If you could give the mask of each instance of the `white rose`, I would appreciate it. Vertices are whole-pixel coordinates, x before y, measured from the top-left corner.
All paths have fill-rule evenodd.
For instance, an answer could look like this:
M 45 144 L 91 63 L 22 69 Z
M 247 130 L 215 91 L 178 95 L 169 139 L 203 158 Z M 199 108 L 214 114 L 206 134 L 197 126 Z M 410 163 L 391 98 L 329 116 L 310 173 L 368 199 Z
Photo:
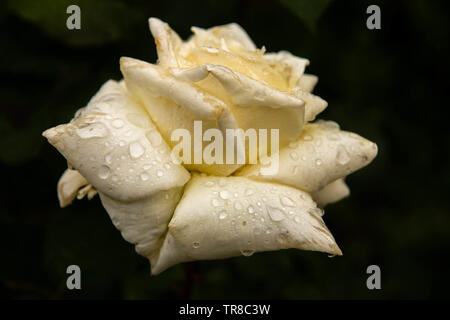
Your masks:
M 157 65 L 129 58 L 120 58 L 124 82 L 108 81 L 70 123 L 46 130 L 43 134 L 67 159 L 69 167 L 58 182 L 58 196 L 62 207 L 71 203 L 76 196 L 92 198 L 97 192 L 111 219 L 126 240 L 135 244 L 137 252 L 150 260 L 153 274 L 158 274 L 173 265 L 184 261 L 225 258 L 240 255 L 249 256 L 255 252 L 291 248 L 320 251 L 333 255 L 343 254 L 323 221 L 321 207 L 350 195 L 344 180 L 345 176 L 369 163 L 377 155 L 376 145 L 355 134 L 341 131 L 335 122 L 325 121 L 310 123 L 328 105 L 325 101 L 310 93 L 317 81 L 317 77 L 303 73 L 308 60 L 296 57 L 287 52 L 265 53 L 265 49 L 257 49 L 243 29 L 235 23 L 206 30 L 193 27 L 194 35 L 184 43 L 166 23 L 151 17 L 150 29 L 155 39 L 159 57 Z M 194 120 L 203 123 L 203 130 L 216 129 L 223 133 L 228 129 L 279 129 L 279 170 L 272 175 L 262 174 L 267 163 L 241 164 L 174 163 L 171 156 L 175 143 L 171 138 L 175 129 L 183 128 L 194 134 Z M 260 161 L 269 153 L 256 146 L 248 146 L 241 136 L 242 144 L 234 146 L 234 152 L 248 155 L 256 147 Z M 203 140 L 202 151 L 208 146 Z

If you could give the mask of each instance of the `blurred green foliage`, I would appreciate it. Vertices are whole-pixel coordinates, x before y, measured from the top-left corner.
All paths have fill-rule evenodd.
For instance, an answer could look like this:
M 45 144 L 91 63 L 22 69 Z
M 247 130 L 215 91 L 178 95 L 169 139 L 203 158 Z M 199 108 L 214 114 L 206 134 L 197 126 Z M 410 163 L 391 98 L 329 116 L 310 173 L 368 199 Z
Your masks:
M 0 170 L 2 181 L 0 197 L 0 249 L 2 253 L 0 268 L 0 296 L 16 298 L 177 298 L 185 296 L 192 298 L 372 299 L 448 297 L 450 263 L 445 258 L 450 248 L 450 215 L 448 195 L 450 177 L 448 145 L 449 135 L 446 105 L 448 94 L 450 11 L 446 1 L 304 1 L 298 0 L 166 1 L 31 1 L 20 0 L 0 2 L 0 73 L 3 81 L 0 87 Z M 69 208 L 59 209 L 56 196 L 56 182 L 66 166 L 64 159 L 41 136 L 42 131 L 52 126 L 69 121 L 77 109 L 83 106 L 107 79 L 120 79 L 119 57 L 128 56 L 152 62 L 156 61 L 155 47 L 145 19 L 154 15 L 168 22 L 184 38 L 188 38 L 190 25 L 206 27 L 232 22 L 240 23 L 259 46 L 265 45 L 268 51 L 288 50 L 311 61 L 308 72 L 319 75 L 320 80 L 315 92 L 330 103 L 320 118 L 336 120 L 343 129 L 356 132 L 379 144 L 379 155 L 372 164 L 346 179 L 352 191 L 351 197 L 326 208 L 325 220 L 345 255 L 330 259 L 324 254 L 291 250 L 256 254 L 250 258 L 241 257 L 220 261 L 204 261 L 176 266 L 155 277 L 150 277 L 148 261 L 134 253 L 133 246 L 124 241 L 113 225 L 97 198 L 91 201 L 77 201 Z M 82 271 L 82 291 L 65 290 L 65 268 L 70 264 L 78 264 Z M 382 273 L 382 291 L 367 291 L 365 269 L 372 264 L 380 265 Z M 65 26 L 67 3 L 81 6 L 82 29 L 70 31 Z M 382 14 L 382 29 L 373 31 L 365 28 L 368 4 L 379 4 Z

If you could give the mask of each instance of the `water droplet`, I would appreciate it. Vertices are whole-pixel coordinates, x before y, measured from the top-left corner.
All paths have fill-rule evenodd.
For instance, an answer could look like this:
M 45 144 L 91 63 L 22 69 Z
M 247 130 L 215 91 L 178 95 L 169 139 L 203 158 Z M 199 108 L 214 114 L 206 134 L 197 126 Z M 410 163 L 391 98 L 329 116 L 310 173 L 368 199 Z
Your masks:
M 295 205 L 295 204 L 292 199 L 286 196 L 280 196 L 280 201 L 283 206 L 285 206 L 294 207 Z
M 227 212 L 224 210 L 220 212 L 219 215 L 219 219 L 222 220 L 226 218 L 227 216 Z
M 118 129 L 122 127 L 123 127 L 124 123 L 123 120 L 119 119 L 116 119 L 112 121 L 112 125 L 113 127 Z
M 134 142 L 130 144 L 129 149 L 130 154 L 132 158 L 138 158 L 143 155 L 144 151 L 144 149 L 140 143 L 138 142 Z
M 241 250 L 241 253 L 242 255 L 247 257 L 253 255 L 255 251 L 256 250 L 248 249 L 244 249 L 246 250 Z
M 290 154 L 290 158 L 295 161 L 299 159 L 299 157 L 297 153 L 298 152 L 292 151 Z
M 170 169 L 171 166 L 170 165 L 167 161 L 164 165 L 164 166 L 166 169 Z
M 226 190 L 222 190 L 222 192 L 221 190 L 219 194 L 220 198 L 221 198 L 225 200 L 230 198 L 231 196 L 230 192 Z
M 315 163 L 317 166 L 321 166 L 322 164 L 322 160 L 321 159 L 317 159 L 316 158 Z
M 272 232 L 272 230 L 269 226 L 266 230 L 266 234 L 271 234 Z
M 105 161 L 107 164 L 111 164 L 112 162 L 112 156 L 109 154 L 105 156 Z
M 192 246 L 194 246 L 192 247 L 196 249 L 200 247 L 200 243 L 198 242 L 193 242 Z
M 347 151 L 343 145 L 339 145 L 337 149 L 336 160 L 339 164 L 344 165 L 346 164 L 350 161 L 350 157 Z
M 110 173 L 110 168 L 107 166 L 104 165 L 99 168 L 99 170 L 98 175 L 100 179 L 107 179 Z
M 320 145 L 321 147 L 322 141 L 319 137 L 317 140 L 316 138 L 315 145 L 319 147 Z
M 142 181 L 147 181 L 149 179 L 149 175 L 146 173 L 142 173 L 140 176 Z
M 212 187 L 216 184 L 212 181 L 207 181 L 203 184 L 207 187 Z
M 294 219 L 294 220 L 296 223 L 300 223 L 301 221 L 300 217 L 296 216 Z
M 211 202 L 214 207 L 218 207 L 223 205 L 221 201 L 219 199 L 215 198 L 211 200 Z
M 161 170 L 157 170 L 156 174 L 157 174 L 158 177 L 162 177 L 164 174 L 165 173 Z
M 254 207 L 251 205 L 247 208 L 248 213 L 253 214 L 255 211 Z
M 232 195 L 236 198 L 240 197 L 238 196 L 240 195 L 236 192 Z
M 248 196 L 255 194 L 254 193 L 253 189 L 249 189 L 251 188 L 247 189 L 246 188 L 245 195 Z
M 307 159 L 308 158 L 304 155 L 301 156 L 302 161 L 306 161 Z
M 279 221 L 283 220 L 285 216 L 284 217 L 284 213 L 281 209 L 270 206 L 267 206 L 267 211 L 271 219 L 276 222 Z
M 144 170 L 149 170 L 152 166 L 149 164 L 147 164 L 143 166 Z
M 289 148 L 294 149 L 298 146 L 298 143 L 294 141 L 289 143 Z
M 105 137 L 108 133 L 108 129 L 101 123 L 92 123 L 84 127 L 82 127 L 76 130 L 77 135 L 82 139 L 97 138 Z
M 148 131 L 146 134 L 146 136 L 150 143 L 153 147 L 157 147 L 161 144 L 162 140 L 162 138 L 158 131 Z

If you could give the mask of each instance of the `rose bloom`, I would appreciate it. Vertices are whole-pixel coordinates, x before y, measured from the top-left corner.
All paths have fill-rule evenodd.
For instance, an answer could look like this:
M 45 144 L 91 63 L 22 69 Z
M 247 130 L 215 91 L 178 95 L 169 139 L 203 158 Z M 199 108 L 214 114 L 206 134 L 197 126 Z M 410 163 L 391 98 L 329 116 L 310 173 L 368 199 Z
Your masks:
M 124 80 L 106 82 L 86 106 L 77 112 L 71 122 L 46 130 L 43 134 L 67 160 L 69 167 L 58 182 L 58 197 L 62 207 L 69 205 L 76 198 L 93 197 L 98 193 L 105 209 L 126 240 L 136 245 L 136 251 L 150 260 L 152 274 L 157 274 L 177 263 L 195 260 L 221 259 L 240 255 L 249 256 L 256 252 L 293 248 L 318 251 L 338 256 L 342 253 L 323 220 L 323 206 L 349 196 L 349 189 L 343 180 L 346 176 L 371 162 L 377 153 L 377 145 L 358 135 L 341 130 L 335 122 L 314 119 L 327 107 L 327 102 L 311 93 L 318 79 L 303 72 L 309 61 L 286 52 L 266 53 L 265 47 L 258 49 L 240 25 L 232 24 L 206 29 L 192 27 L 193 36 L 185 42 L 165 23 L 152 17 L 148 22 L 158 51 L 158 64 L 152 64 L 132 58 L 121 58 L 120 63 Z M 225 135 L 227 129 L 279 130 L 279 150 L 268 150 L 256 144 L 247 144 L 244 136 L 238 136 L 233 151 L 246 155 L 246 163 L 211 163 L 173 162 L 172 152 L 177 146 L 171 134 L 181 127 L 194 135 L 194 121 L 201 121 L 203 130 L 213 129 Z M 278 157 L 279 170 L 271 174 L 264 174 L 265 160 L 269 155 Z M 248 154 L 257 151 L 258 163 L 248 163 Z M 208 142 L 202 141 L 200 153 L 208 148 Z

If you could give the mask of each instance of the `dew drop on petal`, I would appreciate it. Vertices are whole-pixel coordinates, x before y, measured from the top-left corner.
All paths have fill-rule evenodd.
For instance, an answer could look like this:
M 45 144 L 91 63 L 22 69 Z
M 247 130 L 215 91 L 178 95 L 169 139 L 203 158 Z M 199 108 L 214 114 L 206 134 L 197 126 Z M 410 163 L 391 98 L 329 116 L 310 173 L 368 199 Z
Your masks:
M 298 156 L 297 152 L 293 151 L 290 153 L 290 158 L 295 161 L 298 160 L 299 156 Z
M 164 174 L 165 173 L 161 170 L 157 170 L 156 174 L 157 174 L 158 177 L 162 177 Z
M 109 154 L 105 156 L 105 161 L 107 164 L 111 164 L 112 162 L 112 156 Z
M 110 168 L 107 166 L 104 165 L 99 168 L 98 175 L 100 179 L 107 179 L 109 176 L 110 172 Z
M 322 164 L 322 160 L 321 159 L 317 159 L 316 158 L 315 163 L 317 166 L 321 166 Z
M 247 209 L 248 213 L 253 214 L 255 211 L 254 207 L 251 205 L 249 205 Z
M 76 132 L 79 137 L 83 139 L 95 138 L 99 138 L 104 137 L 108 134 L 108 129 L 101 123 L 92 123 L 88 125 L 77 129 Z
M 122 128 L 124 124 L 123 120 L 119 119 L 114 119 L 116 120 L 113 120 L 111 124 L 112 124 L 113 127 L 117 129 Z
M 251 249 L 244 249 L 246 250 L 241 250 L 241 253 L 242 255 L 247 257 L 253 255 L 255 251 Z
M 227 212 L 224 210 L 219 213 L 219 218 L 220 220 L 224 220 L 227 216 Z
M 269 215 L 269 216 L 273 221 L 277 222 L 283 220 L 285 216 L 284 217 L 284 213 L 281 209 L 270 206 L 267 206 L 267 211 Z
M 292 199 L 286 196 L 280 196 L 280 201 L 283 206 L 287 206 L 291 207 L 295 206 L 295 204 Z
M 212 181 L 207 181 L 203 184 L 207 187 L 212 187 L 216 184 Z
M 230 192 L 226 190 L 223 190 L 219 192 L 220 199 L 221 198 L 225 200 L 230 198 L 231 196 Z
M 144 148 L 142 146 L 139 142 L 134 142 L 130 144 L 129 148 L 129 152 L 132 158 L 138 158 L 142 156 L 144 152 Z
M 339 145 L 337 151 L 336 158 L 336 162 L 340 164 L 340 165 L 344 165 L 348 163 L 350 161 L 350 157 L 347 151 L 343 145 Z
M 194 247 L 192 248 L 196 248 L 195 249 L 200 247 L 200 243 L 198 242 L 193 242 L 192 246 Z
M 248 196 L 255 194 L 254 193 L 253 189 L 249 189 L 251 188 L 247 189 L 246 188 L 245 195 Z

